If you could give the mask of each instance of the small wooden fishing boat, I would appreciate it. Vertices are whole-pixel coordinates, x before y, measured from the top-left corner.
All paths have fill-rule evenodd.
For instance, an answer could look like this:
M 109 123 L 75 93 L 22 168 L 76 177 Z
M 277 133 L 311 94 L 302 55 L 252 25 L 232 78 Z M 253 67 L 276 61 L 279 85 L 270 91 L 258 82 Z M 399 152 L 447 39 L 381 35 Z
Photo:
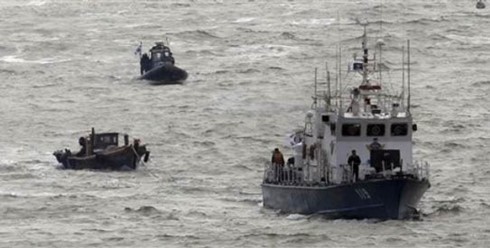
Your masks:
M 145 144 L 140 144 L 140 139 L 135 139 L 131 145 L 129 142 L 129 136 L 126 134 L 122 135 L 124 138 L 124 145 L 119 146 L 119 137 L 121 134 L 116 132 L 96 133 L 92 127 L 92 133 L 84 137 L 80 137 L 79 142 L 81 146 L 81 150 L 74 155 L 69 149 L 55 151 L 53 154 L 56 157 L 57 161 L 61 163 L 65 169 L 71 169 L 78 170 L 82 169 L 103 170 L 132 170 L 136 169 L 141 160 L 147 162 L 149 158 L 149 152 L 147 149 Z

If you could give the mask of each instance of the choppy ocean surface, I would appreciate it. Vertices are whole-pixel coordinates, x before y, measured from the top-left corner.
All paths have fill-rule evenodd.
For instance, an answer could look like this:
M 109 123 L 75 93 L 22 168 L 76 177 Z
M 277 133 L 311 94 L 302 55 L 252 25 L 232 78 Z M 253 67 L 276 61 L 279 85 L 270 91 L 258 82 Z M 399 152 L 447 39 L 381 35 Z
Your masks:
M 490 116 L 488 100 L 490 93 L 490 9 L 477 10 L 473 1 L 448 0 L 378 1 L 348 1 L 292 0 L 288 1 L 134 0 L 1 0 L 0 5 L 0 181 L 0 247 L 487 247 L 490 243 Z M 424 215 L 422 221 L 327 220 L 317 216 L 285 215 L 261 207 L 260 185 L 264 168 L 274 147 L 283 147 L 284 135 L 301 124 L 310 105 L 315 67 L 323 68 L 327 60 L 334 66 L 336 46 L 341 39 L 346 61 L 358 49 L 362 28 L 357 22 L 365 19 L 369 21 L 371 34 L 385 39 L 385 60 L 394 68 L 400 68 L 401 48 L 409 38 L 412 48 L 412 112 L 419 127 L 414 139 L 416 157 L 431 163 L 431 187 L 419 205 Z M 151 161 L 134 172 L 61 171 L 51 152 L 66 147 L 77 149 L 77 138 L 92 128 L 101 131 L 126 132 L 150 145 Z M 154 41 L 169 39 L 178 66 L 187 70 L 190 76 L 184 85 L 153 86 L 135 79 L 139 72 L 138 58 L 132 53 L 141 40 L 146 51 Z

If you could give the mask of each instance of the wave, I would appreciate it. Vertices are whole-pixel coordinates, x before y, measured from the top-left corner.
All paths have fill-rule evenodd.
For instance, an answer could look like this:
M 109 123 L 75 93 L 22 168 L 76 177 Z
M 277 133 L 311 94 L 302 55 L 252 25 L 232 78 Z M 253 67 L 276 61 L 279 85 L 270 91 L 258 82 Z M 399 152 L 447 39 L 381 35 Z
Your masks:
M 50 3 L 50 1 L 46 0 L 33 0 L 28 2 L 24 5 L 27 6 L 42 6 L 48 4 L 46 3 Z
M 214 192 L 208 189 L 200 186 L 183 186 L 181 187 L 180 187 L 184 193 L 201 193 Z
M 285 218 L 288 220 L 301 220 L 308 219 L 309 217 L 309 215 L 295 214 L 290 214 Z
M 16 71 L 7 69 L 0 69 L 0 74 L 8 74 L 13 75 L 11 74 L 16 74 Z
M 245 238 L 247 239 L 252 238 L 256 239 L 258 237 L 274 238 L 278 240 L 280 240 L 287 241 L 285 240 L 290 238 L 305 237 L 310 237 L 313 235 L 309 233 L 298 232 L 300 233 L 279 233 L 267 232 L 264 230 L 259 233 L 253 232 L 255 233 L 246 234 L 241 237 L 241 238 Z M 325 236 L 325 240 L 329 240 L 329 238 Z
M 358 18 L 349 18 L 350 22 L 347 24 L 356 24 L 367 23 L 369 27 L 370 26 L 376 27 L 380 25 L 394 25 L 413 24 L 432 25 L 430 24 L 437 23 L 447 21 L 448 21 L 448 17 L 444 16 L 434 16 L 436 17 L 428 18 L 424 17 L 405 20 L 400 20 L 390 21 L 385 19 L 381 20 L 369 21 L 371 20 L 364 20 L 362 21 Z M 400 9 L 393 9 L 394 11 L 398 11 Z M 405 7 L 401 7 L 399 8 L 403 8 Z M 386 11 L 386 9 L 383 10 Z
M 428 213 L 424 213 L 424 216 L 432 216 L 451 215 L 457 215 L 463 212 L 464 210 L 465 209 L 461 206 L 457 204 L 453 204 L 447 203 L 436 207 L 432 212 Z
M 202 49 L 201 47 L 201 50 L 188 50 L 184 52 L 186 55 L 193 56 L 213 56 L 222 57 L 222 55 L 214 51 L 206 49 Z
M 196 30 L 192 31 L 186 31 L 172 34 L 180 38 L 185 39 L 195 39 L 199 40 L 206 39 L 220 39 L 221 37 L 208 31 L 202 30 Z
M 438 41 L 448 41 L 452 40 L 448 37 L 442 34 L 438 33 L 433 33 L 427 36 L 427 38 L 431 39 L 429 40 Z M 431 48 L 433 47 L 428 47 Z
M 288 56 L 290 53 L 298 51 L 300 49 L 296 46 L 292 46 L 275 44 L 269 44 L 266 43 L 262 44 L 243 45 L 230 47 L 227 52 L 235 54 L 235 56 L 240 57 L 246 58 L 248 60 L 254 60 L 258 58 L 269 57 L 281 57 Z M 300 57 L 303 59 L 305 57 Z
M 195 147 L 213 147 L 217 144 L 215 142 L 211 141 L 194 141 L 193 144 Z
M 254 171 L 255 171 L 255 170 L 246 166 L 242 164 L 236 164 L 232 166 L 234 168 L 239 170 Z
M 170 6 L 183 7 L 187 8 L 192 6 L 190 5 L 192 4 L 182 3 L 171 3 Z
M 443 145 L 445 148 L 454 149 L 463 149 L 468 147 L 467 142 L 461 141 L 462 142 L 450 141 L 445 141 Z M 462 131 L 458 129 L 457 129 L 457 131 Z M 446 129 L 445 132 L 447 132 Z
M 204 213 L 206 212 L 194 210 L 190 210 L 186 215 L 186 216 L 190 216 L 200 218 L 204 218 L 202 217 L 207 218 L 208 216 L 208 214 Z
M 258 73 L 262 71 L 259 71 L 261 70 L 250 68 L 246 69 L 240 69 L 236 70 L 237 73 L 246 74 Z
M 426 18 L 419 18 L 406 21 L 398 22 L 400 24 L 415 24 L 428 25 L 432 25 L 433 23 L 437 23 L 446 21 L 448 20 L 447 17 L 443 16 L 436 16 L 438 17 Z
M 485 202 L 480 202 L 480 205 L 485 208 L 488 209 L 490 209 L 490 204 Z
M 267 69 L 276 70 L 286 70 L 284 68 L 276 66 L 270 66 L 272 67 L 268 67 Z
M 472 83 L 471 86 L 478 87 L 485 87 L 490 86 L 490 81 L 477 81 L 479 82 Z
M 15 198 L 22 198 L 27 196 L 25 196 L 19 195 L 15 193 L 11 193 L 13 192 L 9 193 L 0 193 L 0 199 Z
M 232 72 L 229 70 L 218 70 L 213 73 L 215 74 L 227 74 Z
M 334 18 L 317 19 L 313 18 L 314 19 L 303 19 L 298 21 L 294 20 L 295 21 L 290 21 L 289 24 L 296 26 L 326 26 L 330 25 L 334 23 L 336 19 Z
M 161 212 L 154 207 L 152 206 L 142 206 L 137 209 L 133 209 L 129 207 L 125 207 L 124 210 L 126 212 L 130 212 L 139 213 L 143 215 L 151 215 L 160 214 Z
M 232 22 L 236 23 L 245 23 L 254 21 L 257 18 L 253 17 L 243 17 L 236 20 Z
M 170 238 L 176 238 L 179 240 L 187 240 L 191 239 L 193 240 L 197 240 L 201 239 L 201 238 L 195 235 L 184 234 L 180 235 L 163 234 L 159 234 L 154 236 L 157 238 L 163 240 L 167 240 Z M 163 245 L 162 247 L 164 247 Z
M 245 27 L 236 27 L 237 31 L 239 31 L 243 33 L 250 33 L 263 34 L 267 34 L 271 33 L 269 31 L 261 30 L 257 30 Z
M 243 203 L 247 205 L 253 206 L 257 206 L 258 204 L 262 202 L 262 199 L 249 199 L 245 198 L 245 199 L 234 198 L 230 198 L 226 197 L 228 198 L 221 198 L 222 201 L 238 203 Z

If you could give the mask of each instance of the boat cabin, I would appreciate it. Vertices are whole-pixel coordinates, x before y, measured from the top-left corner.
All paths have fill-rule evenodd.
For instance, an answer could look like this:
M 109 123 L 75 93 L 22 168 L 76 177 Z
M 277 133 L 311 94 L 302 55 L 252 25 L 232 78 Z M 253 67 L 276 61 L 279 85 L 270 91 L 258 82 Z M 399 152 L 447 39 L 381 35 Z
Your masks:
M 416 125 L 413 125 L 411 117 L 401 113 L 396 116 L 391 116 L 390 114 L 377 109 L 378 110 L 356 116 L 350 112 L 335 117 L 327 114 L 320 117 L 321 123 L 315 127 L 320 127 L 312 136 L 312 140 L 320 139 L 322 144 L 321 146 L 326 148 L 326 157 L 329 162 L 329 166 L 335 170 L 343 170 L 344 167 L 348 167 L 348 159 L 354 149 L 361 160 L 360 174 L 361 178 L 365 178 L 367 174 L 375 173 L 387 170 L 393 170 L 397 168 L 403 169 L 404 165 L 408 170 L 408 165 L 412 163 L 412 134 L 416 129 Z M 343 180 L 341 174 L 338 178 L 331 178 L 335 181 L 339 182 Z M 377 145 L 373 147 L 373 142 Z
M 102 150 L 106 149 L 110 147 L 117 147 L 118 143 L 119 133 L 97 133 L 99 134 L 95 134 L 94 146 L 94 150 Z
M 165 46 L 163 42 L 156 42 L 155 46 L 153 46 L 150 50 L 150 61 L 154 64 L 164 63 L 168 63 L 175 64 L 175 60 L 172 55 L 172 53 L 169 47 Z

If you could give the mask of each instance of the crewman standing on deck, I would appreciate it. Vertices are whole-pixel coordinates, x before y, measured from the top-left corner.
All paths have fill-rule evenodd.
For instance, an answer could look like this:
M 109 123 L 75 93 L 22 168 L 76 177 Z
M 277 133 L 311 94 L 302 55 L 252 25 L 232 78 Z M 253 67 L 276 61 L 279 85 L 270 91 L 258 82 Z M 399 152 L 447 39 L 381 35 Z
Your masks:
M 352 168 L 356 183 L 359 179 L 359 166 L 361 163 L 360 157 L 356 154 L 356 150 L 352 150 L 352 154 L 351 154 L 348 159 L 348 163 Z
M 283 166 L 284 166 L 285 163 L 283 155 L 279 150 L 278 148 L 275 148 L 272 155 L 271 162 L 276 165 Z

